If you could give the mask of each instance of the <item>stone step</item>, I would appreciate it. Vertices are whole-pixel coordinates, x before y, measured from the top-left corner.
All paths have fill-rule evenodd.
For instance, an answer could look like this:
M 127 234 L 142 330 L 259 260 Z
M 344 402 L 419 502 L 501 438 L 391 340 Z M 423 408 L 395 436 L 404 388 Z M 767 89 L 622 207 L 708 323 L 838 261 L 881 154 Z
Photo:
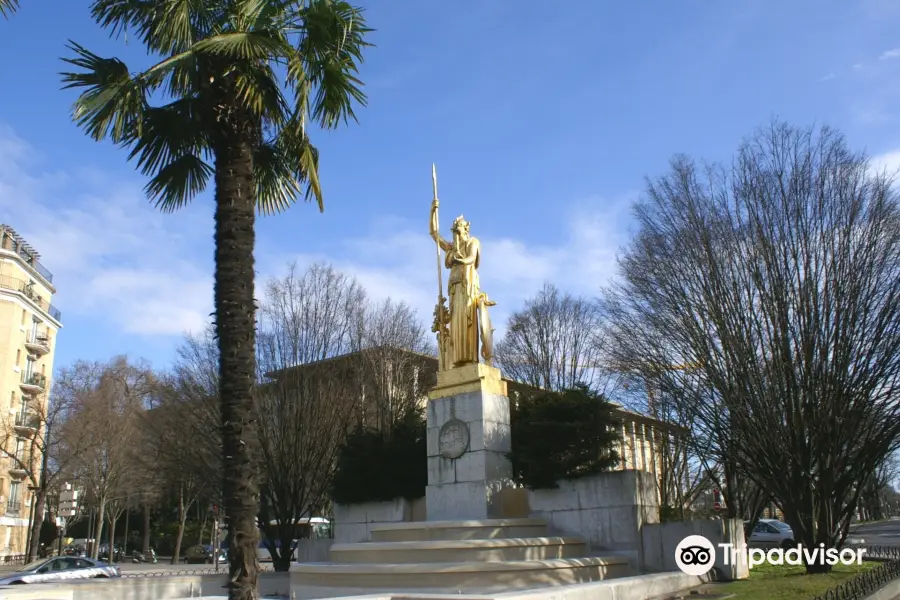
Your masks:
M 544 537 L 548 535 L 546 522 L 540 519 L 527 518 L 499 519 L 386 523 L 370 526 L 370 535 L 373 542 L 392 542 L 446 540 L 491 539 L 500 538 L 525 538 Z
M 509 538 L 384 542 L 345 543 L 335 544 L 331 547 L 331 561 L 338 563 L 392 563 L 396 564 L 417 563 L 446 563 L 480 561 L 524 561 L 582 557 L 587 554 L 587 545 L 583 539 L 576 537 L 538 537 L 534 538 Z
M 296 563 L 290 568 L 291 586 L 292 590 L 335 588 L 360 590 L 429 591 L 436 593 L 481 592 L 491 590 L 514 590 L 582 583 L 632 575 L 627 559 L 617 556 L 605 557 L 594 557 L 515 561 L 394 564 L 382 563 L 350 564 L 338 563 Z

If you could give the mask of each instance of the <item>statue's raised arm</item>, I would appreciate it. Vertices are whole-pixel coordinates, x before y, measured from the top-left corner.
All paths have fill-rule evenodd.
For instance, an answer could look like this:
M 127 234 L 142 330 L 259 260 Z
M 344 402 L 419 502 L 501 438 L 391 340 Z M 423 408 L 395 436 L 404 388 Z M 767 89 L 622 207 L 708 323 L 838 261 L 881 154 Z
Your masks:
M 452 248 L 452 243 L 442 238 L 438 228 L 438 217 L 439 203 L 436 197 L 431 204 L 430 231 L 431 237 L 436 241 L 443 250 L 448 251 Z

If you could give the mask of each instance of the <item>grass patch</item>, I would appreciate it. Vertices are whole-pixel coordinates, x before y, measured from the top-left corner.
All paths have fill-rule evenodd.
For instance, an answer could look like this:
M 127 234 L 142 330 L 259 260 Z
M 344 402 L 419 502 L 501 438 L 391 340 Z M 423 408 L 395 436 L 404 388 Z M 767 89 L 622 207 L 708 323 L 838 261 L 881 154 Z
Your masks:
M 736 600 L 797 600 L 810 599 L 847 580 L 862 572 L 869 571 L 882 563 L 874 561 L 865 561 L 860 565 L 835 565 L 829 574 L 806 575 L 804 566 L 785 566 L 759 565 L 750 570 L 750 579 L 715 585 L 710 591 L 733 594 Z

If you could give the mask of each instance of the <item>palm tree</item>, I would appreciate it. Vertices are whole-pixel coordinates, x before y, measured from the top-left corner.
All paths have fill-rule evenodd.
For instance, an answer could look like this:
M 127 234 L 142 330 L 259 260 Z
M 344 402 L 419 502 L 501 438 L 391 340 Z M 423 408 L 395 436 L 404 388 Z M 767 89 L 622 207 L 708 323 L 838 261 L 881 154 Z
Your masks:
M 143 174 L 151 177 L 144 190 L 162 211 L 175 211 L 203 191 L 213 176 L 215 189 L 215 329 L 220 352 L 219 369 L 224 468 L 223 492 L 230 561 L 230 600 L 256 598 L 259 484 L 254 464 L 258 442 L 251 391 L 255 382 L 254 226 L 256 209 L 265 215 L 287 209 L 301 193 L 323 206 L 318 173 L 318 153 L 307 135 L 308 120 L 330 129 L 355 118 L 352 107 L 366 103 L 357 74 L 368 31 L 360 9 L 340 0 L 93 0 L 91 8 L 95 21 L 115 34 L 126 32 L 137 36 L 151 55 L 161 59 L 153 66 L 135 75 L 117 58 L 102 58 L 75 42 L 68 44 L 75 56 L 63 59 L 79 71 L 61 74 L 66 87 L 83 88 L 73 108 L 73 118 L 94 140 L 108 139 L 127 148 Z
M 0 0 L 0 15 L 7 17 L 16 11 L 19 5 L 18 0 Z

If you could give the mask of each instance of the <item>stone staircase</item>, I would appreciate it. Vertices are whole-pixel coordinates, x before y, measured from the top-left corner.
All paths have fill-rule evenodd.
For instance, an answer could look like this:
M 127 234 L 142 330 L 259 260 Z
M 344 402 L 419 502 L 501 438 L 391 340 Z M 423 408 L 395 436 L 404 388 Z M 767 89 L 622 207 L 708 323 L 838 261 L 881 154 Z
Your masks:
M 294 564 L 291 569 L 291 587 L 298 600 L 386 592 L 465 593 L 487 593 L 591 582 L 634 574 L 623 556 L 591 556 L 586 541 L 578 537 L 550 536 L 545 521 L 529 518 L 523 519 L 407 522 L 375 525 L 370 528 L 371 541 L 356 543 L 338 543 L 331 546 L 331 562 Z

